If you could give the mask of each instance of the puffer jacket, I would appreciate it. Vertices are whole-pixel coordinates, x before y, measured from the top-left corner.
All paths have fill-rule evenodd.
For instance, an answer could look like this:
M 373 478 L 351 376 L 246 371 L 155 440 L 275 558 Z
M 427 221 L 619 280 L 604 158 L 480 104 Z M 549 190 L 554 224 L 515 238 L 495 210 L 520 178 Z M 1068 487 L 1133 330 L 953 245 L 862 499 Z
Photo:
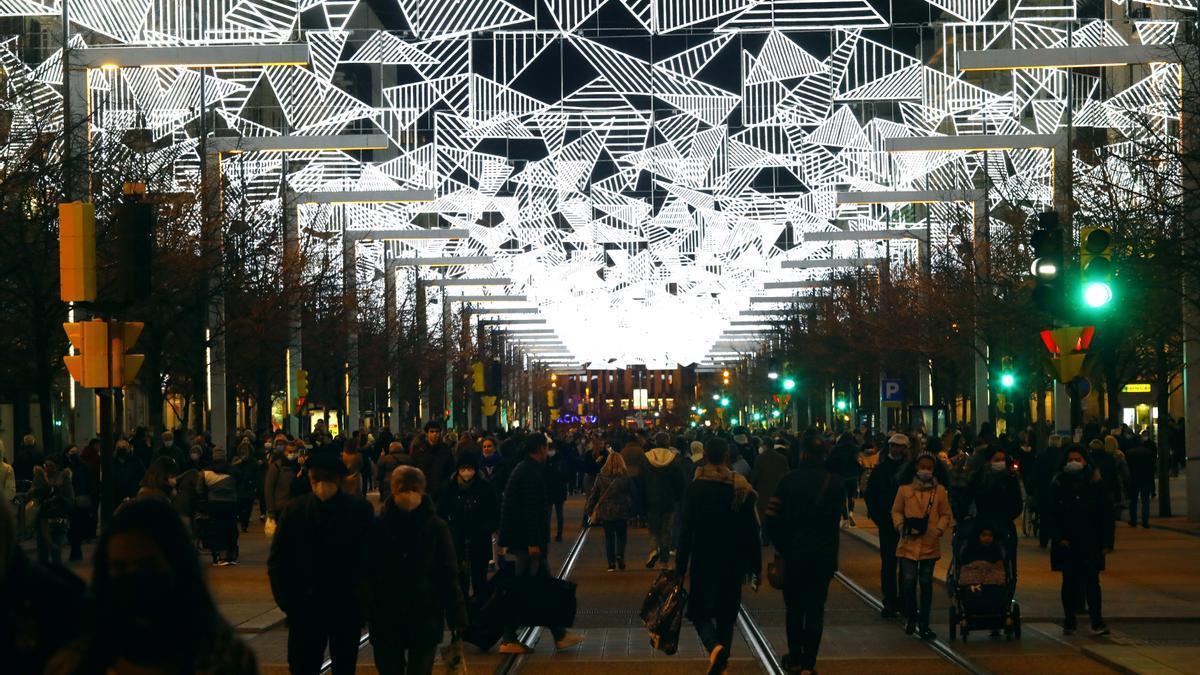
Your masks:
M 597 478 L 588 499 L 585 511 L 594 524 L 627 521 L 635 516 L 633 486 L 633 479 L 628 476 L 612 476 L 601 473 Z
M 238 497 L 237 478 L 229 472 L 229 468 L 223 468 L 219 470 L 207 469 L 202 471 L 197 487 L 202 503 L 223 502 L 236 502 Z
M 897 557 L 913 560 L 937 559 L 941 557 L 940 538 L 949 527 L 952 519 L 947 490 L 935 481 L 928 486 L 915 479 L 911 483 L 900 486 L 891 510 L 893 527 L 902 534 L 897 549 Z M 905 518 L 922 518 L 928 510 L 929 517 L 928 525 L 923 536 L 911 538 L 903 536 Z
M 682 499 L 686 484 L 682 457 L 675 451 L 665 448 L 655 448 L 645 453 L 643 469 L 639 477 L 641 494 L 645 511 L 650 514 L 664 514 L 676 511 Z
M 534 459 L 526 458 L 514 469 L 504 489 L 502 502 L 498 544 L 507 548 L 518 549 L 531 546 L 545 547 L 550 540 L 549 516 L 550 512 L 543 465 Z

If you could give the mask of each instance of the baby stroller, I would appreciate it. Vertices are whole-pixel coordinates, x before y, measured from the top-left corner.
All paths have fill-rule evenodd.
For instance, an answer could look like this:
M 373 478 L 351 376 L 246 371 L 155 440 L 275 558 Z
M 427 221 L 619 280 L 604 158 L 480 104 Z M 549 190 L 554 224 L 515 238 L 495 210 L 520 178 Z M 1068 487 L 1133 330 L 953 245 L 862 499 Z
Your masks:
M 1014 559 L 1014 542 L 1007 541 L 989 525 L 972 520 L 960 524 L 955 531 L 953 555 L 946 584 L 953 599 L 949 611 L 949 634 L 952 641 L 960 635 L 965 643 L 970 632 L 979 630 L 1002 631 L 1008 641 L 1021 636 L 1020 606 L 1014 599 L 1016 582 Z M 986 536 L 985 531 L 992 534 L 987 545 L 981 542 Z

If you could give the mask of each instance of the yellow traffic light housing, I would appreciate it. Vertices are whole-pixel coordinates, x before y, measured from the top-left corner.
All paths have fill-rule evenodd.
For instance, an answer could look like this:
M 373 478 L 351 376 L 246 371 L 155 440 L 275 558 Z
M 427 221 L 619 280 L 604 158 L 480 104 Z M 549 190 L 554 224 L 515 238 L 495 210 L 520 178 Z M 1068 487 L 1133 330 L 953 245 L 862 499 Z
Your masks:
M 73 379 L 86 388 L 104 388 L 109 386 L 109 327 L 107 322 L 98 319 L 88 321 L 63 324 L 64 329 L 77 354 L 64 356 L 63 361 Z
M 306 398 L 309 392 L 308 371 L 303 369 L 298 369 L 296 372 L 296 391 L 298 398 Z
M 471 364 L 472 387 L 474 392 L 478 393 L 482 393 L 486 391 L 486 385 L 483 362 L 476 361 Z
M 59 203 L 60 286 L 60 299 L 65 302 L 94 302 L 97 295 L 94 207 L 91 202 L 75 202 Z
M 119 388 L 131 383 L 136 377 L 144 360 L 144 354 L 125 354 L 126 350 L 135 345 L 144 327 L 142 322 L 126 322 L 112 321 L 109 328 L 109 359 L 111 370 L 111 374 L 108 386 Z

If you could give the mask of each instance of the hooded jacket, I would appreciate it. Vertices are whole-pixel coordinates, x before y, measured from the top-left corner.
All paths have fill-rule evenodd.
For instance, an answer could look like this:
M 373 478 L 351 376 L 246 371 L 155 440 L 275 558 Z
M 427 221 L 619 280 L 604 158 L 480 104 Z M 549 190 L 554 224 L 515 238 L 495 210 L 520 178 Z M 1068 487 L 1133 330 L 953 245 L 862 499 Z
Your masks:
M 676 451 L 666 448 L 654 448 L 645 454 L 643 468 L 639 477 L 641 493 L 645 510 L 649 514 L 664 514 L 676 511 L 681 500 L 686 486 L 683 460 Z
M 947 490 L 935 480 L 928 484 L 922 483 L 915 477 L 912 482 L 902 486 L 898 489 L 891 511 L 892 525 L 901 536 L 896 553 L 897 557 L 913 560 L 937 559 L 941 557 L 940 538 L 949 527 L 952 519 Z M 904 537 L 904 522 L 906 518 L 923 518 L 927 512 L 929 518 L 925 533 L 918 537 Z
M 1077 566 L 1103 570 L 1105 565 L 1105 549 L 1113 548 L 1115 537 L 1115 512 L 1101 472 L 1089 464 L 1077 474 L 1060 473 L 1052 480 L 1049 499 L 1044 505 L 1042 527 L 1047 529 L 1052 544 L 1051 555 L 1051 568 L 1056 571 Z M 1064 540 L 1068 542 L 1067 546 L 1061 545 Z

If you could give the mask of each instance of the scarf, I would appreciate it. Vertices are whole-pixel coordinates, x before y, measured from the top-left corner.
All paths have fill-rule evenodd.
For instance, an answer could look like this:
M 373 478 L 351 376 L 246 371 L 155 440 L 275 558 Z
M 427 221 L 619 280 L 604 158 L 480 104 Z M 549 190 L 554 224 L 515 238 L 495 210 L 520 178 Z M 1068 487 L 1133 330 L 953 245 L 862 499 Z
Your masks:
M 715 466 L 706 464 L 697 468 L 694 479 L 732 484 L 734 491 L 735 507 L 740 508 L 754 491 L 747 480 L 740 474 L 725 466 Z

